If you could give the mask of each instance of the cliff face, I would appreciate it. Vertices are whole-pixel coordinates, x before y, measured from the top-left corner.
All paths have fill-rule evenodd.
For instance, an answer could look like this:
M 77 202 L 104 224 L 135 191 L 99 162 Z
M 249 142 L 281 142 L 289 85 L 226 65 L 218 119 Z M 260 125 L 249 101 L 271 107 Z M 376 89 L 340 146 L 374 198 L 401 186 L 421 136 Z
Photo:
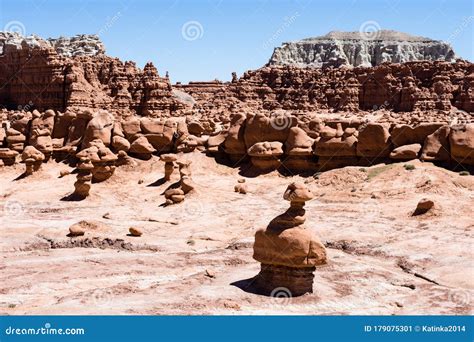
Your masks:
M 449 111 L 454 106 L 467 112 L 474 111 L 473 81 L 474 77 L 474 64 L 464 61 L 453 62 L 425 62 L 410 62 L 402 64 L 386 64 L 370 68 L 302 68 L 291 66 L 269 66 L 256 70 L 248 71 L 239 79 L 227 84 L 213 82 L 182 84 L 180 88 L 193 96 L 197 103 L 196 107 L 208 111 L 228 112 L 236 108 L 253 111 L 279 109 L 305 111 L 352 111 L 385 109 L 398 112 L 427 111 L 438 110 Z
M 9 46 L 17 50 L 22 48 L 52 48 L 60 56 L 66 57 L 81 56 L 95 56 L 105 54 L 105 47 L 97 35 L 92 35 L 82 34 L 71 37 L 64 37 L 44 39 L 35 35 L 25 37 L 15 32 L 0 32 L 0 54 L 4 54 L 4 49 Z
M 316 67 L 333 66 L 338 67 L 344 65 L 367 67 L 379 65 L 385 62 L 398 63 L 426 60 L 432 61 L 439 60 L 451 62 L 455 61 L 455 53 L 449 44 L 427 38 L 414 36 L 394 31 L 381 30 L 367 38 L 364 33 L 356 32 L 331 32 L 324 36 L 305 39 L 300 41 L 285 43 L 280 47 L 275 48 L 274 52 L 269 61 L 268 65 L 290 65 L 302 67 Z
M 136 67 L 135 63 L 122 61 L 105 55 L 103 46 L 96 36 L 79 35 L 71 38 L 62 38 L 45 40 L 35 36 L 23 37 L 15 33 L 0 33 L 0 105 L 12 109 L 21 109 L 30 110 L 35 108 L 40 110 L 53 109 L 63 111 L 75 107 L 108 109 L 125 115 L 133 113 L 152 116 L 166 115 L 173 111 L 177 111 L 185 107 L 172 95 L 172 88 L 168 78 L 159 76 L 157 69 L 150 63 L 142 70 Z

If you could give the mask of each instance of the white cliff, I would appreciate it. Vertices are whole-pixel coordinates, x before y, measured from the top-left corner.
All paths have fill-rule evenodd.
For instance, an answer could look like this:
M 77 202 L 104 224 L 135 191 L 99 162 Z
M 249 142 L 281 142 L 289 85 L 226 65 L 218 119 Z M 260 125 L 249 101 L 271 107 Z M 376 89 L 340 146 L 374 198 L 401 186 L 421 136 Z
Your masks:
M 292 65 L 302 67 L 314 67 L 333 66 L 338 67 L 343 65 L 367 67 L 375 66 L 385 62 L 400 63 L 411 61 L 430 60 L 455 61 L 456 57 L 452 47 L 447 43 L 423 37 L 413 36 L 400 32 L 388 30 L 382 30 L 368 33 L 360 32 L 343 32 L 333 31 L 323 36 L 304 39 L 299 41 L 285 43 L 275 49 L 269 61 L 268 65 Z

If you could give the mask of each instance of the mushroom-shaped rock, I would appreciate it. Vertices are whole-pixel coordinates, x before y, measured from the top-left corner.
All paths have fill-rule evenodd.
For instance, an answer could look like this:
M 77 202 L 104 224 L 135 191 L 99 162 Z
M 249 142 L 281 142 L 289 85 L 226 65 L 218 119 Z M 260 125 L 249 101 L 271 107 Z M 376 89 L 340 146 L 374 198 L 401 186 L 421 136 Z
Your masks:
M 25 163 L 26 167 L 25 173 L 26 175 L 30 175 L 34 172 L 40 169 L 41 165 L 45 158 L 44 154 L 32 146 L 27 146 L 24 150 L 21 156 L 23 162 Z
M 171 177 L 174 170 L 175 164 L 174 162 L 177 161 L 177 156 L 174 154 L 164 154 L 160 156 L 160 160 L 164 162 L 165 162 L 164 171 L 164 177 L 167 181 L 171 180 Z
M 252 164 L 259 169 L 265 170 L 278 168 L 280 166 L 280 162 L 279 157 L 284 153 L 282 148 L 283 144 L 277 141 L 273 141 L 271 142 L 258 142 L 251 146 L 248 150 L 248 154 L 251 158 Z
M 314 233 L 303 226 L 305 219 L 305 210 L 303 209 L 305 202 L 314 197 L 310 190 L 303 184 L 293 183 L 288 186 L 283 197 L 291 203 L 289 209 L 283 214 L 278 216 L 272 220 L 265 230 L 256 231 L 253 258 L 261 263 L 261 271 L 256 277 L 255 282 L 257 291 L 264 294 L 271 294 L 275 288 L 284 287 L 290 291 L 292 296 L 298 296 L 312 291 L 315 266 L 326 264 L 326 251 L 323 245 Z
M 5 166 L 13 165 L 15 163 L 16 159 L 16 158 L 19 154 L 20 153 L 16 151 L 8 148 L 0 148 L 0 160 L 2 160 Z

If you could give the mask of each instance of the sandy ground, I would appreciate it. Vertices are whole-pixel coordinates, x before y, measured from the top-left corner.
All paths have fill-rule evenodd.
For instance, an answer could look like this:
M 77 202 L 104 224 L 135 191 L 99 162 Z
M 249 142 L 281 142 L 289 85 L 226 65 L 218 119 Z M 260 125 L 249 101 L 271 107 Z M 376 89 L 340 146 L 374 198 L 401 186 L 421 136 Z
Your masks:
M 23 171 L 23 164 L 0 170 L 0 259 L 0 314 L 339 314 L 471 314 L 474 291 L 473 238 L 474 176 L 465 176 L 414 160 L 415 170 L 405 170 L 402 163 L 365 168 L 351 167 L 324 172 L 315 178 L 285 177 L 276 172 L 247 179 L 250 192 L 244 196 L 233 192 L 240 170 L 217 164 L 215 160 L 198 153 L 185 155 L 192 160 L 193 178 L 199 189 L 181 204 L 165 207 L 162 193 L 170 185 L 157 182 L 163 175 L 163 164 L 155 157 L 149 161 L 140 161 L 137 167 L 122 167 L 106 182 L 93 184 L 90 197 L 82 201 L 60 200 L 72 192 L 75 174 L 59 178 L 59 170 L 73 170 L 69 166 L 50 161 L 41 171 L 27 178 L 15 180 Z M 259 270 L 259 263 L 252 259 L 253 234 L 289 206 L 281 197 L 290 181 L 306 181 L 317 197 L 307 204 L 307 229 L 314 229 L 328 248 L 329 264 L 315 270 L 314 293 L 295 298 L 274 298 L 249 293 L 247 286 Z M 107 225 L 82 237 L 66 237 L 70 225 L 82 219 L 99 221 Z M 410 215 L 422 197 L 433 199 L 436 207 L 427 214 L 415 217 Z M 145 231 L 142 237 L 127 236 L 130 226 L 140 227 Z

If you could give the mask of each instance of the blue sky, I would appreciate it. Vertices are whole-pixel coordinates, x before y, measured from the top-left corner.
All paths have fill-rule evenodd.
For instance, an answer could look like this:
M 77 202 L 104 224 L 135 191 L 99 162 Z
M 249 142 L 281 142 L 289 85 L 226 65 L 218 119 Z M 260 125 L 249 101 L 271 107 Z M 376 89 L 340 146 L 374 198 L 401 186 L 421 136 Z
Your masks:
M 215 79 L 230 80 L 232 70 L 241 75 L 244 71 L 260 67 L 267 62 L 275 46 L 285 42 L 324 34 L 332 30 L 358 31 L 361 25 L 391 29 L 450 42 L 459 56 L 474 61 L 473 45 L 474 0 L 357 0 L 337 1 L 295 0 L 291 1 L 277 0 L 176 0 L 154 1 L 130 0 L 61 0 L 0 0 L 0 31 L 6 27 L 23 30 L 28 34 L 35 33 L 44 37 L 53 37 L 73 35 L 80 33 L 98 33 L 106 45 L 107 53 L 125 60 L 133 60 L 142 68 L 147 61 L 152 61 L 162 75 L 168 70 L 172 81 L 209 80 Z

